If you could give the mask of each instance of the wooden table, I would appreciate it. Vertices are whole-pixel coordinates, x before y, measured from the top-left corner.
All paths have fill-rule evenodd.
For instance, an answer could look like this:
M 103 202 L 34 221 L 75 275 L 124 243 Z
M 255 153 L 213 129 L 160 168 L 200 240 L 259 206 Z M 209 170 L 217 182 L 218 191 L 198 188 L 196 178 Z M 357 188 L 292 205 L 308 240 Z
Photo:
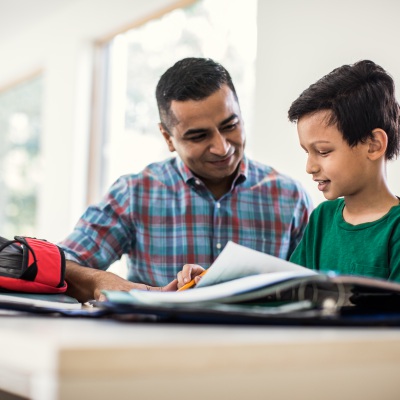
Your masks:
M 195 325 L 172 325 L 149 323 L 129 323 L 110 320 L 0 316 L 0 389 L 17 395 L 35 400 L 94 399 L 98 400 L 151 399 L 228 399 L 317 399 L 321 400 L 400 399 L 400 330 L 383 328 L 292 328 Z

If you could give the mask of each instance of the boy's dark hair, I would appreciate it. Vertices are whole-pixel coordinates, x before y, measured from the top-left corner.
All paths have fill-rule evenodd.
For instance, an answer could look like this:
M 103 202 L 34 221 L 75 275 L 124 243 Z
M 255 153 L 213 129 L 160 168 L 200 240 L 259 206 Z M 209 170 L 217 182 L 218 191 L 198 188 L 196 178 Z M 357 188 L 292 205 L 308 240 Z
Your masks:
M 305 90 L 292 104 L 288 112 L 289 120 L 296 123 L 302 116 L 324 110 L 331 110 L 331 117 L 326 121 L 328 125 L 336 125 L 347 143 L 352 147 L 372 136 L 372 131 L 377 128 L 381 128 L 387 133 L 388 143 L 385 157 L 389 160 L 395 158 L 399 153 L 399 106 L 395 97 L 395 87 L 393 79 L 382 67 L 369 60 L 363 60 L 351 65 L 344 65 L 335 69 Z
M 156 87 L 156 98 L 161 122 L 166 130 L 170 132 L 169 128 L 174 125 L 174 117 L 170 109 L 171 101 L 201 100 L 206 98 L 221 88 L 225 84 L 231 89 L 237 101 L 238 100 L 235 88 L 230 75 L 226 69 L 220 64 L 208 58 L 185 58 L 177 62 L 162 75 Z

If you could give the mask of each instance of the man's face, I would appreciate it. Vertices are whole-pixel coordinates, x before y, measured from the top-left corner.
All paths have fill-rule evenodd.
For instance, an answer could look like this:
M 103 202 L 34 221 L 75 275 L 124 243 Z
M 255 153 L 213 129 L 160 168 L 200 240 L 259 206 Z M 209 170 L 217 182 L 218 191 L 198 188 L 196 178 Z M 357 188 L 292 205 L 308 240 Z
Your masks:
M 224 192 L 228 190 L 239 164 L 243 157 L 245 142 L 244 128 L 239 105 L 234 95 L 228 86 L 224 85 L 221 89 L 204 99 L 199 101 L 192 100 L 182 101 L 171 101 L 171 112 L 175 121 L 174 125 L 170 130 L 171 135 L 160 126 L 161 131 L 171 152 L 176 151 L 182 160 L 190 170 L 204 182 L 212 192 L 216 188 L 224 188 Z

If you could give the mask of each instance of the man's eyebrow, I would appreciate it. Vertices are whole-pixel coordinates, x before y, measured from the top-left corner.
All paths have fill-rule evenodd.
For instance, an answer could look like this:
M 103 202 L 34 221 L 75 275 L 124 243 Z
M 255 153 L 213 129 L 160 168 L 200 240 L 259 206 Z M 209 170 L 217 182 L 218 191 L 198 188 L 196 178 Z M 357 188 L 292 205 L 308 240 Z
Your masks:
M 188 130 L 184 132 L 182 136 L 185 137 L 201 133 L 205 133 L 209 130 L 205 128 L 194 128 L 192 129 L 188 129 Z M 233 114 L 227 118 L 220 123 L 219 126 L 223 126 L 227 124 L 238 117 L 238 115 L 237 114 Z
M 203 133 L 207 132 L 207 129 L 203 128 L 195 128 L 191 129 L 188 129 L 188 130 L 184 132 L 182 136 L 185 137 L 190 136 L 196 134 Z
M 238 115 L 236 114 L 232 114 L 232 115 L 221 122 L 220 125 L 221 126 L 228 124 L 228 123 L 237 118 L 238 118 Z

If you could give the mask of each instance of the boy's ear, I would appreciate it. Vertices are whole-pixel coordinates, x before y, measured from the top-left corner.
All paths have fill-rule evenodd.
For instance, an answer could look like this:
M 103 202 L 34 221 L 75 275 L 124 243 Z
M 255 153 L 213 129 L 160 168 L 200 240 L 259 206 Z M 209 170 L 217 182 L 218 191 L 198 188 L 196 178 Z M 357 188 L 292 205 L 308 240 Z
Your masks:
M 368 144 L 368 158 L 373 161 L 376 160 L 385 155 L 387 147 L 388 140 L 386 132 L 382 128 L 377 128 L 372 131 L 372 137 L 369 138 L 367 142 Z
M 170 152 L 174 152 L 175 150 L 175 148 L 172 141 L 172 137 L 169 132 L 165 129 L 162 123 L 159 123 L 159 129 L 163 136 L 166 142 Z

